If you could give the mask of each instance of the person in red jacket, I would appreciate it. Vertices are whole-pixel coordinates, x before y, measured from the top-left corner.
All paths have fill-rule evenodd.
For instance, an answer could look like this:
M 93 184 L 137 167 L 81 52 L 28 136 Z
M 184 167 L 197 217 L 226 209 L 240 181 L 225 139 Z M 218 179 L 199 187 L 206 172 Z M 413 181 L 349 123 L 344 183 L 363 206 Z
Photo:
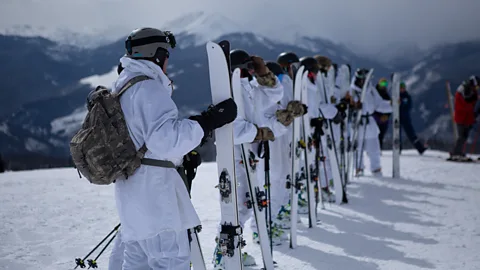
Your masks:
M 451 153 L 451 159 L 454 160 L 464 161 L 469 160 L 463 151 L 463 147 L 468 138 L 469 133 L 473 125 L 478 114 L 475 109 L 478 98 L 478 91 L 480 84 L 480 78 L 476 76 L 471 76 L 469 80 L 464 81 L 458 88 L 455 95 L 454 114 L 454 120 L 456 124 L 458 132 L 458 137 Z

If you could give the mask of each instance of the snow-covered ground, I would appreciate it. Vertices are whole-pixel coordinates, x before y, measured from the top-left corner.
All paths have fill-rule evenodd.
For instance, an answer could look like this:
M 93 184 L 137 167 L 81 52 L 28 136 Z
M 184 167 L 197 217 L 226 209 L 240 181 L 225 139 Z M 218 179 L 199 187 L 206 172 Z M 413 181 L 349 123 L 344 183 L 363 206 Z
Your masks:
M 279 264 L 278 270 L 312 269 L 337 270 L 397 269 L 401 270 L 418 269 L 472 270 L 480 268 L 480 183 L 478 175 L 480 168 L 478 164 L 449 163 L 438 157 L 447 157 L 445 153 L 431 151 L 421 157 L 413 151 L 405 151 L 401 158 L 401 179 L 391 179 L 391 153 L 384 152 L 382 158 L 385 178 L 361 177 L 349 186 L 350 204 L 340 206 L 327 204 L 326 209 L 320 211 L 320 223 L 317 229 L 308 229 L 304 224 L 299 227 L 298 249 L 290 250 L 287 245 L 275 247 L 274 258 Z M 72 169 L 53 169 L 0 174 L 0 269 L 20 270 L 41 269 L 60 270 L 73 269 L 75 257 L 82 257 L 101 240 L 118 222 L 114 201 L 112 186 L 103 187 L 91 185 L 84 179 L 79 179 L 76 171 Z M 215 164 L 202 164 L 194 183 L 191 197 L 204 224 L 200 237 L 208 268 L 212 268 L 210 261 L 213 252 L 216 227 L 219 220 L 219 207 L 215 185 Z M 251 231 L 247 228 L 245 234 L 247 242 L 246 251 L 254 255 L 260 264 L 261 259 L 258 247 L 251 243 Z M 109 250 L 99 260 L 99 269 L 107 269 Z M 306 215 L 302 223 L 307 224 Z

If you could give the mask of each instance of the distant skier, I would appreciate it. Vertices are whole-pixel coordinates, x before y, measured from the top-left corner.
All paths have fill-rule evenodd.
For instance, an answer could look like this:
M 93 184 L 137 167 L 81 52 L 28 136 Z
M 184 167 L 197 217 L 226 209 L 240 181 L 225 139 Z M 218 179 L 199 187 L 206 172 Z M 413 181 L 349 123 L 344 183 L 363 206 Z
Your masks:
M 130 135 L 137 149 L 146 148 L 145 157 L 151 161 L 152 165 L 141 166 L 136 172 L 127 179 L 118 179 L 115 183 L 115 194 L 118 212 L 122 226 L 122 240 L 125 246 L 123 265 L 123 269 L 190 269 L 190 250 L 187 230 L 201 223 L 190 200 L 189 193 L 177 169 L 162 164 L 181 165 L 184 156 L 200 144 L 202 140 L 214 130 L 234 120 L 236 116 L 236 106 L 232 99 L 228 99 L 189 119 L 179 119 L 177 107 L 171 98 L 173 87 L 171 80 L 165 75 L 169 54 L 168 49 L 175 47 L 175 40 L 172 33 L 152 28 L 141 28 L 133 31 L 126 40 L 126 55 L 120 59 L 122 70 L 118 78 L 114 83 L 112 91 L 117 92 L 134 78 L 143 75 L 151 78 L 132 85 L 121 97 L 120 101 Z
M 401 82 L 400 85 L 400 123 L 409 140 L 414 146 L 420 154 L 423 154 L 427 149 L 424 143 L 421 139 L 418 138 L 414 129 L 411 118 L 410 113 L 412 106 L 412 99 L 410 95 L 407 91 L 405 82 Z M 400 148 L 402 148 L 402 140 L 400 140 Z
M 392 108 L 390 102 L 384 101 L 370 81 L 368 83 L 363 104 L 360 101 L 360 99 L 362 88 L 366 82 L 365 80 L 368 73 L 368 69 L 358 69 L 356 72 L 351 85 L 354 101 L 354 106 L 362 115 L 360 123 L 358 127 L 358 144 L 356 158 L 356 175 L 359 176 L 363 175 L 364 167 L 363 151 L 367 152 L 370 162 L 370 170 L 375 175 L 382 175 L 380 156 L 381 152 L 378 137 L 379 129 L 373 117 L 373 112 L 376 111 L 384 113 L 392 112 Z
M 376 111 L 372 114 L 376 122 L 379 129 L 379 133 L 378 137 L 381 150 L 382 148 L 383 150 L 383 142 L 385 135 L 388 130 L 389 123 L 389 119 L 391 115 L 391 112 L 387 112 L 385 113 Z M 387 79 L 385 78 L 381 78 L 378 82 L 375 88 L 380 96 L 381 96 L 383 100 L 390 102 L 391 102 L 391 98 L 388 92 L 388 86 L 389 84 Z
M 0 173 L 2 173 L 6 171 L 6 166 L 5 162 L 2 157 L 2 155 L 0 155 Z
M 477 76 L 471 76 L 468 80 L 464 81 L 457 89 L 455 96 L 454 115 L 454 119 L 457 126 L 458 133 L 458 137 L 452 150 L 450 159 L 457 161 L 468 161 L 470 160 L 465 154 L 463 150 L 465 144 L 468 138 L 470 130 L 471 130 L 475 122 L 476 117 L 478 114 L 475 109 L 478 98 L 478 90 L 480 86 L 480 78 Z

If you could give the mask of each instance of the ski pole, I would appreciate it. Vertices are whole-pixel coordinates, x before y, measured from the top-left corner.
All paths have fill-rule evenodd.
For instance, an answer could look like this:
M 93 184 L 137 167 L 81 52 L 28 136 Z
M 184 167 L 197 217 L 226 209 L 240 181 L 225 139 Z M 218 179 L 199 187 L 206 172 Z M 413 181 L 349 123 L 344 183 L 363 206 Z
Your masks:
M 108 239 L 108 237 L 118 230 L 121 224 L 119 223 L 118 225 L 114 227 L 112 231 L 103 238 L 103 240 L 94 247 L 83 259 L 81 258 L 77 258 L 75 259 L 76 265 L 75 269 L 80 266 L 80 268 L 86 268 L 85 261 L 96 249 L 98 249 L 99 246 Z
M 326 166 L 326 158 L 324 152 L 323 146 L 322 144 L 321 137 L 319 134 L 319 149 L 321 157 L 320 158 L 320 162 L 321 160 L 323 164 L 325 181 L 327 185 L 327 189 L 329 187 L 329 183 L 328 178 Z M 322 194 L 321 196 L 321 191 L 320 191 L 319 190 L 319 195 L 321 199 L 322 207 L 322 209 L 325 209 L 325 205 L 324 202 Z M 320 190 L 321 190 L 321 183 L 320 181 Z M 320 177 L 320 173 L 319 171 L 319 175 Z M 318 180 L 321 181 L 320 179 Z
M 364 144 L 365 146 L 365 139 L 367 126 L 369 123 L 369 118 L 368 114 L 367 116 L 364 127 L 363 137 L 361 147 L 361 151 L 358 153 L 360 154 L 359 159 L 359 166 L 362 166 L 363 158 Z
M 269 165 L 270 155 L 269 145 L 268 141 L 264 141 L 264 148 L 265 174 L 265 185 L 267 189 L 268 207 L 268 223 L 270 230 L 269 228 L 270 246 L 271 252 L 273 255 L 273 249 L 272 230 L 272 223 L 271 204 L 271 200 L 270 179 L 270 175 L 269 173 L 270 169 Z
M 96 259 L 91 260 L 87 260 L 89 267 L 86 269 L 94 268 L 98 268 L 97 261 L 98 259 L 101 255 L 111 243 L 114 240 L 118 233 L 118 231 L 116 231 L 116 232 L 113 236 L 107 243 L 104 247 L 95 258 Z
M 325 209 L 323 199 L 321 196 L 321 185 L 320 168 L 319 163 L 323 158 L 320 157 L 321 153 L 320 152 L 320 148 L 321 140 L 320 135 L 318 131 L 315 131 L 314 134 L 315 155 L 315 164 L 317 175 L 317 179 L 315 185 L 316 205 L 316 209 L 317 211 L 319 200 L 322 204 L 322 209 Z M 315 211 L 316 215 L 316 219 L 318 222 L 318 213 L 319 212 Z

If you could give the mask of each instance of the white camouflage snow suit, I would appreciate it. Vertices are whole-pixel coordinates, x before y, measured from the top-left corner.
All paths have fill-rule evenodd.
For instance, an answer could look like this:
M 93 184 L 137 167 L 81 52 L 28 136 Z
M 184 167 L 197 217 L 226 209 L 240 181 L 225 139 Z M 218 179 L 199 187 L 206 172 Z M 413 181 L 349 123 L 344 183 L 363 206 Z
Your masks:
M 364 164 L 363 151 L 365 151 L 370 161 L 370 171 L 376 173 L 381 174 L 381 168 L 380 159 L 381 151 L 379 141 L 378 139 L 379 129 L 372 115 L 374 111 L 382 113 L 392 113 L 392 107 L 390 101 L 383 100 L 371 82 L 368 82 L 369 84 L 366 90 L 365 97 L 362 107 L 362 117 L 360 126 L 358 128 L 358 148 L 357 146 L 358 153 L 356 163 L 357 161 L 357 169 L 364 170 Z M 353 96 L 355 102 L 359 100 L 362 89 L 355 85 L 355 78 L 353 78 L 351 85 Z
M 142 166 L 127 180 L 118 179 L 115 184 L 115 195 L 118 212 L 122 226 L 114 244 L 110 259 L 109 269 L 139 270 L 150 269 L 190 269 L 190 250 L 187 229 L 200 225 L 200 221 L 190 199 L 187 189 L 176 169 L 150 166 Z M 161 160 L 168 160 L 176 164 L 180 164 L 184 155 L 199 145 L 204 135 L 202 128 L 196 121 L 178 118 L 178 110 L 171 97 L 172 91 L 171 82 L 158 65 L 145 60 L 138 60 L 122 57 L 121 62 L 124 69 L 113 84 L 112 91 L 118 91 L 127 81 L 136 76 L 145 75 L 153 79 L 137 83 L 122 95 L 120 101 L 132 139 L 138 149 L 145 143 L 149 148 L 144 157 Z

